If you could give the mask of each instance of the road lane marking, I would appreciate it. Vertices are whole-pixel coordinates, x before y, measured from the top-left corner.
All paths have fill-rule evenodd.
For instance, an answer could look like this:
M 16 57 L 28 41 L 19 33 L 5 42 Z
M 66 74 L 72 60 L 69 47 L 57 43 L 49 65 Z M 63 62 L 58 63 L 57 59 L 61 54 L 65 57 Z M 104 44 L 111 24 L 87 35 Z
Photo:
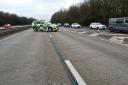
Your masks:
M 100 35 L 100 33 L 93 33 L 95 34 L 91 34 L 88 36 L 92 36 L 92 37 Z
M 50 39 L 52 36 L 50 33 L 49 35 Z
M 82 32 L 78 32 L 78 34 L 85 34 L 87 32 L 84 31 Z
M 50 38 L 50 40 L 59 58 L 61 63 L 63 66 L 67 76 L 71 82 L 72 85 L 78 85 L 77 81 L 76 80 L 69 69 L 66 63 L 65 64 L 65 59 L 63 58 L 67 55 L 64 55 L 64 54 L 58 46 L 57 46 L 52 38 Z
M 79 85 L 87 85 L 83 79 L 78 72 L 74 67 L 70 61 L 71 60 L 65 60 L 65 62 L 73 75 Z

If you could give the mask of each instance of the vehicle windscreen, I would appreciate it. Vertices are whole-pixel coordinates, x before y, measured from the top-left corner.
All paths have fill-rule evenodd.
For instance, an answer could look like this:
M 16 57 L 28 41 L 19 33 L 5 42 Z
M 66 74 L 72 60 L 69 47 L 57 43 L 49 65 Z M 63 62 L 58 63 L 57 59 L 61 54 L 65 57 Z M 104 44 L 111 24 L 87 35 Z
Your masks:
M 40 24 L 40 22 L 36 22 L 36 24 Z
M 78 23 L 74 23 L 73 25 L 80 25 Z
M 128 23 L 128 18 L 127 19 L 126 17 L 125 22 Z
M 50 25 L 52 23 L 48 22 L 43 22 L 47 25 Z
M 120 18 L 122 19 L 117 19 L 116 23 L 123 23 L 124 22 L 124 18 Z
M 96 23 L 96 25 L 103 25 L 100 23 Z
M 101 23 L 91 23 L 91 25 L 101 25 Z

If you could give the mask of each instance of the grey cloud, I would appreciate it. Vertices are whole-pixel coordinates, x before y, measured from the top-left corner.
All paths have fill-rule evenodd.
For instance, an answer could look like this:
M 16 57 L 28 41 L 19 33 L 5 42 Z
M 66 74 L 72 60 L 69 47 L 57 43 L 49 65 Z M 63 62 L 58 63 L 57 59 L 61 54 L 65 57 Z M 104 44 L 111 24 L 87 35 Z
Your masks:
M 58 11 L 59 9 L 65 7 L 63 8 L 68 8 L 70 5 L 79 1 L 82 1 L 80 0 L 27 0 L 29 1 L 24 0 L 20 1 L 21 3 L 21 5 L 18 1 L 14 0 L 4 0 L 6 1 L 1 1 L 0 4 L 0 11 L 10 12 L 13 13 L 17 14 L 21 16 L 33 17 L 39 19 L 44 19 L 49 20 L 51 16 L 54 12 Z M 17 2 L 14 2 L 15 1 Z M 6 3 L 7 2 L 9 3 Z

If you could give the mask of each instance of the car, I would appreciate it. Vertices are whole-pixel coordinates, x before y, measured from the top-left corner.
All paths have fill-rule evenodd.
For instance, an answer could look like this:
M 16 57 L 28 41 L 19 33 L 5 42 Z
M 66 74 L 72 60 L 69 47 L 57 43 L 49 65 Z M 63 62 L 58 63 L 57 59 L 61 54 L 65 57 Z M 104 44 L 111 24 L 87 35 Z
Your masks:
M 64 27 L 70 27 L 70 24 L 68 23 L 64 23 Z
M 34 31 L 46 31 L 53 32 L 57 32 L 59 29 L 58 25 L 50 23 L 51 22 L 43 21 L 33 21 L 32 23 L 32 27 Z
M 61 23 L 57 23 L 58 26 L 62 26 L 62 24 Z
M 94 22 L 92 23 L 88 26 L 92 29 L 106 29 L 107 27 L 107 26 L 102 24 L 98 22 Z
M 120 32 L 128 33 L 128 17 L 121 17 L 119 18 L 110 18 L 109 21 L 108 30 L 109 28 L 110 32 L 115 32 L 113 31 Z
M 10 24 L 5 24 L 4 27 L 5 28 L 11 29 L 12 25 Z
M 71 28 L 81 28 L 81 25 L 78 23 L 73 23 L 72 25 L 71 23 Z

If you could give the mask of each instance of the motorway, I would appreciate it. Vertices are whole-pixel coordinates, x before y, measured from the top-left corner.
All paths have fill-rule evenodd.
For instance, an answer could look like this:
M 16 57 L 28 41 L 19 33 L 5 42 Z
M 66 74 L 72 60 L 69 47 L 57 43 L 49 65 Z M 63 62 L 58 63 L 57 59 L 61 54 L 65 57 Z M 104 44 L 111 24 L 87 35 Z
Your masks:
M 117 34 L 105 32 L 98 33 L 98 34 L 93 31 L 94 34 L 89 34 L 93 32 L 90 30 L 79 31 L 79 30 L 75 31 L 68 28 L 61 27 L 59 32 L 35 32 L 31 29 L 23 31 L 0 40 L 0 85 L 128 85 L 128 47 L 122 44 L 109 42 L 98 37 L 100 33 L 101 35 L 105 34 L 109 36 L 110 34 L 115 36 Z M 120 36 L 127 37 L 127 34 L 124 35 L 120 34 Z M 74 70 L 69 63 L 70 62 L 71 63 L 74 68 Z

